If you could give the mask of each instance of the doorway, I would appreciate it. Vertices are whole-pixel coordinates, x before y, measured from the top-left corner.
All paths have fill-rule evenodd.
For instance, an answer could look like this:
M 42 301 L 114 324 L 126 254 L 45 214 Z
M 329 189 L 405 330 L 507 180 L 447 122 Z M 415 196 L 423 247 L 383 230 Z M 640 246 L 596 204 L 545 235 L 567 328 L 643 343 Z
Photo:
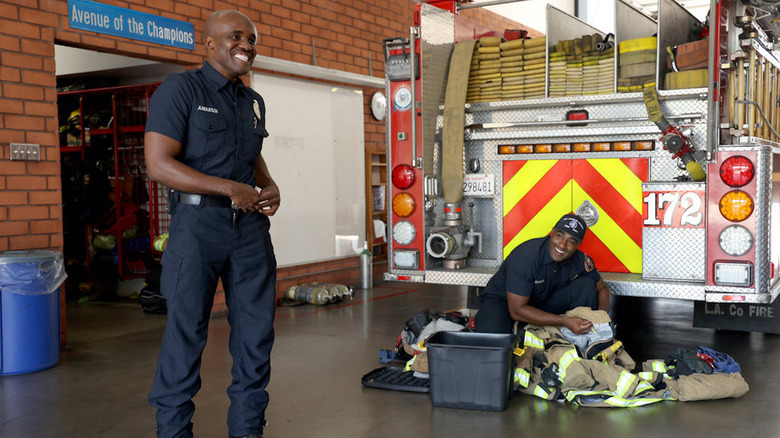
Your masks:
M 162 191 L 147 179 L 143 157 L 143 135 L 149 98 L 159 84 L 169 73 L 184 71 L 183 67 L 57 45 L 55 49 L 57 80 L 63 210 L 64 253 L 68 278 L 65 288 L 68 300 L 111 300 L 120 297 L 130 297 L 140 292 L 150 267 L 161 255 L 151 250 L 155 233 L 161 234 L 159 212 L 164 210 L 164 203 L 156 196 Z

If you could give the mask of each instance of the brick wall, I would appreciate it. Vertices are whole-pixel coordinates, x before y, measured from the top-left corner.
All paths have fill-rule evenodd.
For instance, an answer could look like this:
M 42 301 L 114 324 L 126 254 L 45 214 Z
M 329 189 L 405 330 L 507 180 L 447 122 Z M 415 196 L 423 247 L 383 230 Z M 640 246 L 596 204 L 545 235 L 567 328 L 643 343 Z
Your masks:
M 321 0 L 130 0 L 124 1 L 102 0 L 103 3 L 194 23 L 196 51 L 164 47 L 149 43 L 71 29 L 68 23 L 67 0 L 0 0 L 0 225 L 0 251 L 34 249 L 62 250 L 63 243 L 59 145 L 54 50 L 54 43 L 81 48 L 193 67 L 202 64 L 204 49 L 200 40 L 205 18 L 215 9 L 238 9 L 250 17 L 257 26 L 259 35 L 259 55 L 311 64 L 316 54 L 317 66 L 384 78 L 382 39 L 406 35 L 413 20 L 414 3 L 410 0 L 387 1 Z M 365 89 L 365 142 L 367 148 L 384 148 L 384 123 L 375 121 L 370 115 L 369 102 L 373 90 Z M 10 161 L 9 146 L 11 142 L 41 144 L 41 162 Z M 482 9 L 464 10 L 464 16 L 497 29 L 518 28 L 517 24 Z

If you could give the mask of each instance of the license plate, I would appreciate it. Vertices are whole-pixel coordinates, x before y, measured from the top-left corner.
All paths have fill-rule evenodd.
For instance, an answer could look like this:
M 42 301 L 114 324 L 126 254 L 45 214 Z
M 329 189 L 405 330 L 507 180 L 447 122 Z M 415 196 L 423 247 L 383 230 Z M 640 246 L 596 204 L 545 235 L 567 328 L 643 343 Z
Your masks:
M 464 177 L 463 194 L 464 196 L 487 197 L 493 197 L 495 190 L 494 174 L 466 174 Z

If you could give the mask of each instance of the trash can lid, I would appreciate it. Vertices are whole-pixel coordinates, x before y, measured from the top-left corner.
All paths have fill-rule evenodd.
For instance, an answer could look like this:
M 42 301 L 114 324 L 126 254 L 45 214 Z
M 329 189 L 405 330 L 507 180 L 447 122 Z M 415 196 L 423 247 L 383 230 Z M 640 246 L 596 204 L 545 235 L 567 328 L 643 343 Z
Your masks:
M 64 258 L 63 253 L 54 251 L 36 250 L 23 250 L 19 251 L 8 251 L 0 252 L 0 263 L 12 263 L 35 262 L 39 262 L 61 260 Z

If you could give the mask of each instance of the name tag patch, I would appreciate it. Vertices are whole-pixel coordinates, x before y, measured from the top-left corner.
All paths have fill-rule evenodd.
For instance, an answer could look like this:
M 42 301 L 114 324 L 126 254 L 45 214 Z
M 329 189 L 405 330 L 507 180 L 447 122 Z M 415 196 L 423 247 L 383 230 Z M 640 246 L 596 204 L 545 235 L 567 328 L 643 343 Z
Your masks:
M 219 113 L 218 109 L 210 107 L 207 107 L 200 105 L 197 107 L 198 111 L 202 111 L 216 114 L 220 114 Z

